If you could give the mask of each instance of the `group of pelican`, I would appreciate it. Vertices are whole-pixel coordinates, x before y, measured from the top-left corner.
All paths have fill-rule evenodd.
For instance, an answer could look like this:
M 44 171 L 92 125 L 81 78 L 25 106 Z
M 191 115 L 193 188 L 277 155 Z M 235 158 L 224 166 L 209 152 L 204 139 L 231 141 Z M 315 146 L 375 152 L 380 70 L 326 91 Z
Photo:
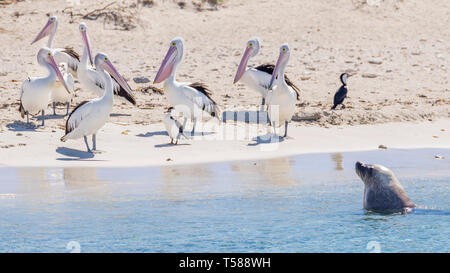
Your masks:
M 81 57 L 71 48 L 53 48 L 53 42 L 58 26 L 57 16 L 51 16 L 44 27 L 33 41 L 32 44 L 48 36 L 47 46 L 40 49 L 37 55 L 38 64 L 46 68 L 49 72 L 46 77 L 37 77 L 29 78 L 23 82 L 21 90 L 20 107 L 22 118 L 26 116 L 29 124 L 29 114 L 34 114 L 42 112 L 42 125 L 45 126 L 45 110 L 51 101 L 53 105 L 53 114 L 56 115 L 56 103 L 65 103 L 67 107 L 67 117 L 65 134 L 60 140 L 84 138 L 88 152 L 96 151 L 96 137 L 97 133 L 107 121 L 112 110 L 114 94 L 125 98 L 135 106 L 136 102 L 133 92 L 128 84 L 115 68 L 106 54 L 100 52 L 93 59 L 86 24 L 82 23 L 78 26 L 83 44 L 83 53 Z M 266 64 L 254 67 L 248 67 L 249 59 L 257 55 L 260 49 L 260 42 L 258 38 L 252 38 L 248 42 L 235 76 L 234 83 L 241 82 L 262 95 L 261 111 L 266 110 L 275 135 L 277 127 L 285 126 L 284 138 L 287 136 L 288 125 L 294 114 L 301 90 L 284 74 L 289 61 L 291 49 L 287 43 L 282 45 L 276 65 Z M 153 83 L 164 83 L 164 88 L 170 107 L 164 121 L 167 130 L 172 142 L 183 136 L 187 138 L 183 132 L 189 118 L 193 123 L 191 135 L 194 135 L 197 121 L 202 118 L 204 113 L 213 118 L 220 119 L 220 109 L 211 96 L 211 91 L 203 84 L 199 82 L 191 83 L 183 83 L 176 80 L 177 69 L 183 58 L 184 48 L 184 38 L 175 38 L 171 42 L 167 53 L 163 60 Z M 74 78 L 78 79 L 83 88 L 92 92 L 97 97 L 89 101 L 82 102 L 69 114 L 69 108 L 74 90 Z M 334 108 L 343 101 L 347 93 L 346 88 L 347 74 L 342 74 L 341 79 L 343 86 L 336 94 Z M 174 112 L 183 116 L 184 120 L 183 125 L 173 116 Z M 89 146 L 87 136 L 92 136 L 93 150 Z
M 37 55 L 38 64 L 46 68 L 49 72 L 46 77 L 34 77 L 26 79 L 22 84 L 20 100 L 20 110 L 22 117 L 27 116 L 27 123 L 29 123 L 29 114 L 35 114 L 42 111 L 42 126 L 45 126 L 45 110 L 51 101 L 53 104 L 54 114 L 56 114 L 55 108 L 57 103 L 67 103 L 67 118 L 65 134 L 60 141 L 84 137 L 88 152 L 92 152 L 87 141 L 87 136 L 92 135 L 93 150 L 96 151 L 96 135 L 98 131 L 108 120 L 113 104 L 113 94 L 126 98 L 132 104 L 137 105 L 132 91 L 128 84 L 115 68 L 105 53 L 98 53 L 93 60 L 86 24 L 80 23 L 79 28 L 84 47 L 81 58 L 72 48 L 53 48 L 53 42 L 58 26 L 57 16 L 50 16 L 46 24 L 33 41 L 32 44 L 48 36 L 47 46 L 40 49 Z M 69 114 L 69 108 L 74 90 L 74 78 L 78 79 L 84 89 L 91 91 L 97 97 L 89 101 L 82 102 Z
M 285 138 L 287 135 L 288 124 L 294 114 L 296 107 L 296 102 L 299 97 L 299 90 L 285 75 L 285 70 L 289 60 L 290 54 L 290 49 L 288 44 L 283 44 L 280 49 L 280 54 L 276 65 L 265 64 L 254 68 L 253 67 L 247 68 L 248 62 L 250 58 L 257 55 L 259 51 L 260 45 L 259 39 L 255 38 L 249 41 L 237 71 L 234 81 L 235 83 L 241 80 L 248 86 L 257 91 L 262 95 L 262 110 L 264 110 L 264 105 L 267 104 L 267 110 L 269 118 L 275 134 L 277 129 L 281 124 L 285 125 Z M 193 124 L 192 135 L 194 134 L 196 122 L 202 111 L 213 117 L 218 117 L 219 108 L 210 95 L 210 92 L 205 85 L 197 82 L 193 84 L 177 82 L 175 78 L 178 67 L 183 57 L 184 43 L 182 38 L 175 38 L 170 43 L 169 49 L 155 78 L 154 83 L 159 83 L 164 82 L 164 87 L 171 109 L 183 114 L 184 120 L 184 124 L 179 123 L 168 113 L 165 120 L 167 130 L 173 132 L 168 135 L 174 140 L 178 140 L 186 124 L 187 119 L 191 117 Z M 168 130 L 172 127 L 176 127 L 175 130 Z

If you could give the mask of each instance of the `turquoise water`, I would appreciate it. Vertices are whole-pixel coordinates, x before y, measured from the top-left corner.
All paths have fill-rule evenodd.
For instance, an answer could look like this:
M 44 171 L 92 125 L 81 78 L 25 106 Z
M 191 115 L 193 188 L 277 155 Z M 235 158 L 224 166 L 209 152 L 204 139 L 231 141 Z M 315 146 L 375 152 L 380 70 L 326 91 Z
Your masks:
M 393 150 L 366 152 L 304 155 L 270 160 L 166 167 L 114 169 L 76 168 L 0 168 L 0 252 L 69 252 L 68 247 L 74 245 L 82 252 L 369 252 L 374 250 L 384 252 L 449 252 L 450 224 L 450 150 Z M 354 164 L 357 160 L 385 165 L 394 171 L 412 200 L 423 209 L 408 215 L 381 215 L 369 213 L 362 209 L 363 185 L 354 172 Z M 436 154 L 446 156 L 444 160 L 434 159 Z

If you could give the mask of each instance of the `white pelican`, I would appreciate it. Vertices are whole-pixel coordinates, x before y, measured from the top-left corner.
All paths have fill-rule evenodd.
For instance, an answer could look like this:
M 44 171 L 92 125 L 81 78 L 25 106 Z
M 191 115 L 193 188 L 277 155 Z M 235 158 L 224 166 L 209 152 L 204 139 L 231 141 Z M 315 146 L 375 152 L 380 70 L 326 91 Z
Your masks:
M 298 88 L 293 88 L 285 82 L 285 69 L 288 63 L 290 55 L 290 49 L 287 43 L 281 46 L 280 50 L 280 54 L 271 79 L 269 86 L 270 91 L 267 96 L 268 108 L 268 114 L 276 135 L 276 128 L 281 126 L 283 122 L 285 125 L 285 132 L 284 137 L 287 137 L 288 124 L 291 120 L 296 110 L 296 102 L 299 98 Z
M 176 38 L 171 41 L 169 49 L 155 78 L 154 83 L 160 83 L 164 81 L 164 87 L 170 106 L 175 107 L 177 111 L 183 114 L 184 118 L 183 128 L 185 128 L 188 116 L 193 122 L 193 128 L 191 134 L 194 136 L 197 119 L 202 117 L 202 113 L 205 112 L 214 117 L 219 118 L 219 108 L 215 102 L 211 97 L 211 93 L 205 85 L 197 82 L 192 84 L 188 83 L 181 83 L 176 81 L 175 78 L 178 66 L 182 60 L 183 56 L 183 38 Z
M 69 139 L 77 139 L 83 137 L 87 148 L 88 152 L 92 152 L 88 143 L 87 136 L 92 135 L 93 149 L 95 152 L 96 148 L 96 135 L 99 129 L 102 128 L 109 118 L 113 103 L 113 85 L 111 77 L 112 75 L 124 89 L 131 93 L 127 84 L 114 67 L 107 55 L 100 53 L 95 56 L 95 64 L 105 84 L 105 90 L 106 90 L 101 98 L 96 98 L 90 101 L 83 102 L 75 108 L 67 119 L 65 135 L 60 140 L 64 142 Z
M 56 16 L 51 16 L 44 27 L 32 42 L 31 44 L 33 44 L 47 36 L 49 36 L 47 44 L 47 47 L 54 50 L 54 56 L 57 63 L 67 63 L 70 73 L 77 79 L 77 70 L 79 62 L 79 54 L 74 51 L 73 49 L 68 47 L 64 48 L 53 48 L 53 41 L 57 30 L 58 24 L 58 20 Z
M 105 92 L 105 85 L 104 80 L 100 73 L 91 66 L 93 64 L 89 38 L 87 32 L 87 27 L 85 23 L 81 23 L 79 26 L 79 30 L 81 34 L 84 46 L 83 53 L 78 68 L 78 78 L 83 87 L 89 90 L 99 97 L 103 96 Z M 113 88 L 114 94 L 123 97 L 127 100 L 134 105 L 136 105 L 136 101 L 134 95 L 126 90 L 131 90 L 131 89 L 127 83 L 127 89 L 120 86 L 117 81 L 113 77 Z
M 251 67 L 247 68 L 247 66 L 249 59 L 255 56 L 259 53 L 260 47 L 260 43 L 259 39 L 255 37 L 251 39 L 247 42 L 247 46 L 237 70 L 234 80 L 234 84 L 241 81 L 247 86 L 254 90 L 259 92 L 262 96 L 261 111 L 263 111 L 266 103 L 266 98 L 269 91 L 269 86 L 272 76 L 274 68 L 274 64 L 265 64 L 255 67 Z M 299 92 L 298 88 L 292 83 L 285 74 L 285 80 L 287 84 L 293 88 L 297 92 Z
M 61 82 L 67 93 L 70 93 L 69 87 L 66 83 L 62 74 L 58 67 L 54 58 L 54 51 L 48 48 L 43 48 L 38 51 L 37 59 L 39 64 L 47 69 L 49 73 L 49 76 L 39 78 L 35 77 L 25 80 L 22 85 L 21 90 L 20 106 L 19 110 L 23 119 L 26 114 L 27 118 L 27 122 L 29 125 L 29 114 L 35 114 L 42 110 L 42 126 L 45 126 L 45 111 L 50 101 L 52 89 L 61 87 Z
M 53 109 L 53 115 L 56 115 L 56 104 L 59 103 L 64 103 L 66 106 L 66 115 L 70 114 L 69 113 L 70 102 L 71 102 L 74 90 L 74 81 L 73 77 L 68 71 L 67 64 L 65 63 L 60 63 L 59 68 L 67 85 L 69 88 L 70 93 L 66 92 L 65 88 L 64 87 L 61 83 L 62 82 L 57 82 L 51 92 L 51 98 Z
M 167 112 L 165 116 L 163 121 L 167 132 L 168 132 L 168 134 L 171 139 L 171 144 L 174 144 L 174 139 L 176 140 L 175 144 L 178 144 L 178 139 L 182 136 L 187 139 L 189 139 L 183 132 L 183 127 L 179 121 L 175 119 L 172 115 L 172 111 L 175 109 L 172 107 L 170 107 Z

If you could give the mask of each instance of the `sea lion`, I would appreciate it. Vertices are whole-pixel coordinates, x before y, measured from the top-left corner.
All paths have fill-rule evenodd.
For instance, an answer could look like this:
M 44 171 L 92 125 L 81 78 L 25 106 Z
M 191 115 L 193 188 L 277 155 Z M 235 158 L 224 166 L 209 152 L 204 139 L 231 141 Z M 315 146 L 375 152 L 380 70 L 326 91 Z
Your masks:
M 380 165 L 365 164 L 358 161 L 355 166 L 356 172 L 365 184 L 364 195 L 364 209 L 379 213 L 399 213 L 397 212 L 407 213 L 417 206 L 410 200 L 410 199 L 392 171 L 385 167 Z

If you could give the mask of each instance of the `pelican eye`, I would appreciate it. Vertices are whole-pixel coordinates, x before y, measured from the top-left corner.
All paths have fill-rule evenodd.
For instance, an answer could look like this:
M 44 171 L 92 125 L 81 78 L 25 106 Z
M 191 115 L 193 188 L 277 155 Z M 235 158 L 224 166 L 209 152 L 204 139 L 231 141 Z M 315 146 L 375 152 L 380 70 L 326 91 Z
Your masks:
M 254 45 L 251 43 L 250 42 L 249 47 L 252 47 Z
M 48 53 L 49 58 L 51 55 L 51 53 Z
M 106 57 L 103 59 L 106 61 L 108 61 L 108 58 Z
M 286 52 L 286 48 L 283 48 L 282 51 L 285 52 Z
M 176 46 L 176 42 L 174 42 L 173 41 L 172 46 Z

